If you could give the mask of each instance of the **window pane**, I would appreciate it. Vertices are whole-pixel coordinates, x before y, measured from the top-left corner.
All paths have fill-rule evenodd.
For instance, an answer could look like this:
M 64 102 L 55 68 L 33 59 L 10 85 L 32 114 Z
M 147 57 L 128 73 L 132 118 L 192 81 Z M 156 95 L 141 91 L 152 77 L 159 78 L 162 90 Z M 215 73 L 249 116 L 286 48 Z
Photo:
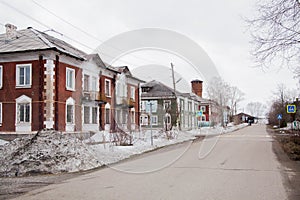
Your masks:
M 93 124 L 97 124 L 97 115 L 98 111 L 97 113 L 97 107 L 93 107 L 92 110 L 92 122 Z
M 67 122 L 69 123 L 73 123 L 73 105 L 67 105 Z
M 24 105 L 23 104 L 19 104 L 19 122 L 24 122 L 24 111 L 25 113 L 24 109 Z
M 89 124 L 90 122 L 90 107 L 86 106 L 84 106 L 84 122 L 85 124 Z
M 30 122 L 30 105 L 28 104 L 23 105 L 25 106 L 25 122 Z
M 26 67 L 25 68 L 25 74 L 26 72 L 25 77 L 25 85 L 30 85 L 30 81 L 31 77 L 30 74 L 31 76 L 30 71 L 30 67 L 28 66 Z
M 93 77 L 92 80 L 92 88 L 91 89 L 92 91 L 96 91 L 97 85 L 97 78 Z
M 110 109 L 105 109 L 105 118 L 106 118 L 105 122 L 106 124 L 110 124 Z
M 105 82 L 105 92 L 106 96 L 110 96 L 110 83 L 107 79 Z
M 89 91 L 89 76 L 88 75 L 84 75 L 84 91 Z
M 24 73 L 24 69 L 25 68 L 21 67 L 19 69 L 19 85 L 24 85 L 24 78 L 25 74 Z

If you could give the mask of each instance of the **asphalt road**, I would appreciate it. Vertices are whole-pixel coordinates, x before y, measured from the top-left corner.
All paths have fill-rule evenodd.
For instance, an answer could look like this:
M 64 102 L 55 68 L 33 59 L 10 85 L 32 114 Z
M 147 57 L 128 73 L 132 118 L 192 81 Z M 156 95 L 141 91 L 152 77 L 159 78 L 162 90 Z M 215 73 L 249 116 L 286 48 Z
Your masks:
M 42 200 L 59 199 L 79 200 L 86 199 L 120 199 L 124 200 L 129 199 L 136 199 L 140 200 L 153 199 L 165 199 L 230 200 L 251 200 L 255 199 L 260 200 L 281 200 L 288 199 L 288 188 L 286 188 L 285 178 L 282 174 L 286 169 L 277 161 L 276 156 L 272 150 L 272 139 L 265 130 L 265 126 L 261 125 L 254 125 L 234 132 L 216 137 L 205 138 L 203 141 L 196 141 L 192 143 L 186 143 L 174 146 L 154 152 L 87 174 L 71 179 L 65 181 L 59 184 L 53 184 L 30 192 L 18 198 L 23 200 L 32 199 Z

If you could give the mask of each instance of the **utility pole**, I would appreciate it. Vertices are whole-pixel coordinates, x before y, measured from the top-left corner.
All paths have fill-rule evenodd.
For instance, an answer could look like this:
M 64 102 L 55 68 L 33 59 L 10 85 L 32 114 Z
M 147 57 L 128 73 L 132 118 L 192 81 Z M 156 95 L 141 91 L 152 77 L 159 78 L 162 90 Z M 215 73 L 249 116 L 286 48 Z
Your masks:
M 174 71 L 174 67 L 173 63 L 171 63 L 172 77 L 173 83 L 174 95 L 175 99 L 176 111 L 176 120 L 179 130 L 181 130 L 180 121 L 178 122 L 179 115 L 178 108 L 177 100 L 176 89 L 176 85 Z

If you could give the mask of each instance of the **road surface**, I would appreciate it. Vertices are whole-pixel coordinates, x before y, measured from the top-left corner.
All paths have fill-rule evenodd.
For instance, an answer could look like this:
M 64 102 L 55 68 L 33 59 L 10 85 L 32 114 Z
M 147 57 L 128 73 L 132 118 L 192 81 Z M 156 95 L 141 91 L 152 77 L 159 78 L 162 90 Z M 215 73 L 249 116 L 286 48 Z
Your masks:
M 281 174 L 284 170 L 272 150 L 272 139 L 267 133 L 264 125 L 254 125 L 231 133 L 222 135 L 218 137 L 212 137 L 191 143 L 186 143 L 157 151 L 103 169 L 68 180 L 59 184 L 50 185 L 30 192 L 18 198 L 23 200 L 32 199 L 40 200 L 61 199 L 75 200 L 90 199 L 120 199 L 124 200 L 129 199 L 147 200 L 148 199 L 163 199 L 232 200 L 281 200 L 288 199 L 284 179 Z

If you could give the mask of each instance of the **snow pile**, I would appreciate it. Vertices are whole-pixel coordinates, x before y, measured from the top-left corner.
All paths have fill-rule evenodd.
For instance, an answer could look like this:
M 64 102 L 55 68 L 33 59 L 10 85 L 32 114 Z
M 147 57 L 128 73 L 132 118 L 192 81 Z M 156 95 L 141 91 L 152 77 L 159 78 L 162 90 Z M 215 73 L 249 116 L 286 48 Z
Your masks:
M 0 139 L 0 146 L 3 145 L 7 144 L 8 142 L 4 140 Z
M 97 167 L 101 165 L 94 156 L 94 153 L 89 150 L 88 146 L 71 134 L 63 134 L 60 132 L 50 130 L 46 130 L 37 133 L 33 136 L 18 138 L 11 142 L 0 147 L 0 176 L 15 176 L 38 173 L 49 173 L 72 172 L 90 169 Z

